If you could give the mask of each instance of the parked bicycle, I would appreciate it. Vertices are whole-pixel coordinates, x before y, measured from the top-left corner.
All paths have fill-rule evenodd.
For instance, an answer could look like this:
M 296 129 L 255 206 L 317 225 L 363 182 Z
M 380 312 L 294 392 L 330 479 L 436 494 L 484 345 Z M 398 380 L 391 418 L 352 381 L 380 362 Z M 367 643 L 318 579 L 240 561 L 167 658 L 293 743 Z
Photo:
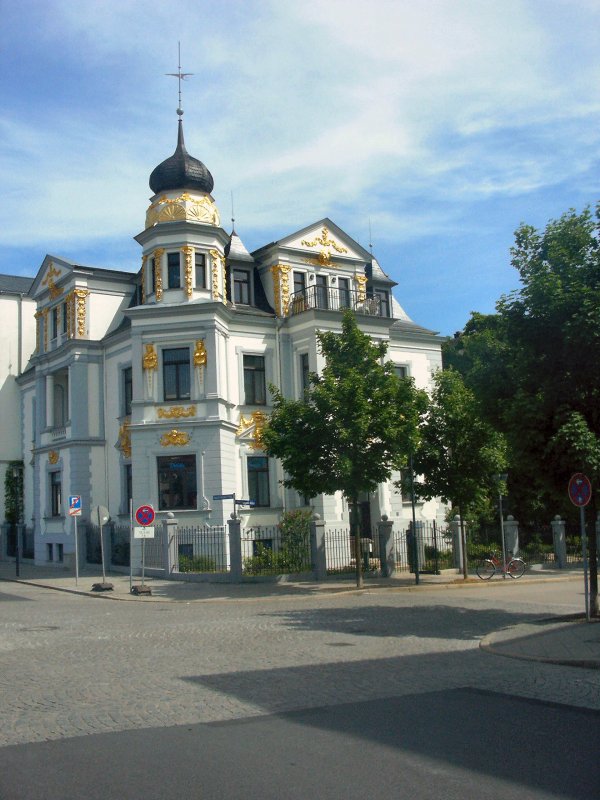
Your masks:
M 507 560 L 505 566 L 502 559 L 496 550 L 489 557 L 479 563 L 476 570 L 479 578 L 483 580 L 489 580 L 498 572 L 504 576 L 508 575 L 512 578 L 520 578 L 524 573 L 526 569 L 526 564 L 522 559 L 513 557 Z

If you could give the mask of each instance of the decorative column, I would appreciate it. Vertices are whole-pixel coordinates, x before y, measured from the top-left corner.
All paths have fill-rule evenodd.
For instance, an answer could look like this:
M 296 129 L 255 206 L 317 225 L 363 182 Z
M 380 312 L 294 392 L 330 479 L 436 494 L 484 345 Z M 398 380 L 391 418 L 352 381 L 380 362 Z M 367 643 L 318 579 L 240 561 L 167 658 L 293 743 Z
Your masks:
M 43 320 L 44 316 L 43 311 L 37 311 L 34 316 L 36 320 L 36 353 L 41 353 L 42 334 Z
M 54 428 L 54 377 L 51 373 L 46 376 L 46 427 L 50 429 Z
M 148 256 L 144 255 L 142 258 L 140 280 L 141 278 L 141 301 L 144 305 L 146 301 L 146 263 Z
M 357 302 L 363 302 L 366 298 L 366 290 L 367 276 L 358 274 L 355 277 L 356 288 L 357 294 Z
M 155 298 L 157 302 L 161 300 L 163 295 L 162 265 L 162 256 L 165 252 L 164 248 L 156 248 L 153 255 L 154 259 L 155 281 Z
M 86 334 L 86 299 L 90 292 L 86 289 L 75 289 L 74 292 L 76 306 L 77 338 L 83 338 Z
M 208 251 L 210 252 L 212 263 L 211 275 L 212 297 L 214 301 L 226 302 L 226 294 L 224 290 L 225 275 L 224 258 L 222 254 L 214 248 Z
M 158 367 L 158 358 L 154 344 L 147 344 L 146 343 L 142 360 L 142 365 L 146 380 L 147 397 L 151 400 L 154 399 L 154 375 Z
M 207 351 L 203 340 L 197 340 L 193 356 L 193 362 L 195 370 L 197 391 L 199 397 L 204 395 L 204 379 L 207 362 Z
M 188 299 L 192 299 L 192 269 L 194 252 L 194 248 L 190 246 L 185 246 L 180 249 L 184 256 L 184 286 L 186 295 Z
M 271 271 L 273 276 L 274 296 L 274 303 L 277 316 L 284 317 L 288 315 L 289 311 L 290 298 L 289 279 L 289 273 L 291 269 L 290 265 L 279 264 L 271 266 Z

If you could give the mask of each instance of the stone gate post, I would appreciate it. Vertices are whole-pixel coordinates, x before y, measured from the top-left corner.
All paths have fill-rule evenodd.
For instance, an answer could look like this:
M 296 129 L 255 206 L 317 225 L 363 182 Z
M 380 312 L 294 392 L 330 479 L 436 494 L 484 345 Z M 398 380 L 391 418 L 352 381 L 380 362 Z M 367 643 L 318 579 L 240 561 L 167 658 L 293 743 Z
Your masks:
M 163 539 L 162 543 L 163 551 L 163 565 L 166 579 L 172 577 L 173 572 L 179 571 L 178 547 L 177 542 L 177 521 L 172 511 L 168 512 L 167 516 L 163 521 Z
M 395 571 L 395 552 L 393 530 L 393 521 L 388 519 L 387 515 L 383 514 L 378 524 L 379 546 L 381 569 L 382 576 L 387 578 L 392 577 Z
M 504 523 L 505 543 L 507 554 L 507 560 L 510 560 L 511 555 L 518 556 L 519 550 L 519 538 L 518 521 L 511 515 L 509 515 Z
M 464 562 L 461 535 L 461 523 L 460 516 L 457 514 L 449 524 L 449 528 L 452 538 L 453 562 L 454 566 L 459 572 L 463 572 L 463 566 Z
M 556 563 L 559 569 L 565 568 L 567 563 L 566 558 L 566 546 L 565 521 L 561 519 L 560 515 L 556 515 L 551 523 L 553 538 L 553 544 Z
M 238 517 L 232 516 L 228 521 L 230 561 L 230 572 L 232 581 L 242 582 L 242 559 L 241 536 L 241 522 Z
M 321 519 L 320 515 L 315 513 L 311 522 L 310 533 L 311 559 L 316 581 L 321 581 L 325 580 L 327 573 L 326 551 L 325 544 L 325 522 Z

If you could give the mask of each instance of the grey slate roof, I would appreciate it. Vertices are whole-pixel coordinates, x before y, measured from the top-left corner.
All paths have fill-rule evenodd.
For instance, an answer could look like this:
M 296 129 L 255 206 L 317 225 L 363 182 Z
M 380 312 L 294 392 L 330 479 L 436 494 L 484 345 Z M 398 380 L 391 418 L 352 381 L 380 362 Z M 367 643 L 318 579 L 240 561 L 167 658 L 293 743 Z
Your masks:
M 225 249 L 225 254 L 229 260 L 244 261 L 254 263 L 254 259 L 249 252 L 234 229 L 231 234 L 229 242 Z
M 28 293 L 33 283 L 33 278 L 24 277 L 22 276 L 0 275 L 0 293 L 9 294 L 19 294 L 24 295 Z

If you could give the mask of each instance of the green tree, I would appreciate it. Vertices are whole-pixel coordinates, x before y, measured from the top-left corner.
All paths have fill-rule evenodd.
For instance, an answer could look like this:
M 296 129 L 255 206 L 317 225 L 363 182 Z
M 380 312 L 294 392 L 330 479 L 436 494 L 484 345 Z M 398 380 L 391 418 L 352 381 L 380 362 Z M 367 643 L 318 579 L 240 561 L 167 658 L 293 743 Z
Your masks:
M 392 362 L 384 362 L 387 349 L 386 343 L 375 343 L 359 329 L 353 311 L 346 311 L 342 317 L 342 333 L 322 332 L 317 334 L 319 349 L 326 361 L 322 374 L 310 373 L 310 386 L 302 400 L 285 399 L 275 387 L 270 386 L 274 399 L 274 410 L 263 432 L 264 451 L 281 460 L 286 474 L 285 484 L 307 497 L 341 491 L 347 500 L 351 511 L 351 525 L 354 533 L 357 585 L 362 586 L 360 542 L 357 520 L 357 506 L 360 493 L 374 491 L 379 483 L 386 481 L 416 445 L 419 417 L 425 408 L 426 398 L 410 380 L 395 377 Z
M 23 461 L 12 461 L 8 463 L 5 474 L 5 518 L 7 523 L 15 524 L 22 520 L 23 516 Z
M 461 536 L 463 555 L 463 573 L 466 580 L 468 572 L 464 518 L 478 506 L 484 505 L 487 497 L 498 488 L 494 478 L 506 468 L 506 448 L 503 436 L 482 419 L 478 403 L 473 392 L 466 387 L 459 373 L 454 368 L 435 373 L 433 380 L 434 384 L 429 406 L 421 428 L 421 442 L 415 454 L 413 464 L 415 473 L 421 476 L 415 483 L 415 493 L 425 499 L 440 497 L 451 504 L 459 512 L 461 519 Z
M 499 299 L 496 316 L 474 315 L 463 331 L 446 347 L 445 358 L 463 372 L 467 384 L 474 390 L 489 421 L 505 433 L 510 448 L 510 499 L 521 519 L 534 519 L 542 512 L 569 514 L 566 488 L 570 476 L 579 470 L 588 474 L 597 493 L 600 482 L 600 203 L 594 216 L 589 208 L 578 214 L 573 210 L 550 222 L 542 232 L 524 224 L 516 231 L 511 260 L 522 282 L 519 289 Z M 598 615 L 597 546 L 593 525 L 590 531 L 590 581 L 592 613 Z M 590 511 L 593 520 L 596 516 L 597 506 L 594 492 Z

